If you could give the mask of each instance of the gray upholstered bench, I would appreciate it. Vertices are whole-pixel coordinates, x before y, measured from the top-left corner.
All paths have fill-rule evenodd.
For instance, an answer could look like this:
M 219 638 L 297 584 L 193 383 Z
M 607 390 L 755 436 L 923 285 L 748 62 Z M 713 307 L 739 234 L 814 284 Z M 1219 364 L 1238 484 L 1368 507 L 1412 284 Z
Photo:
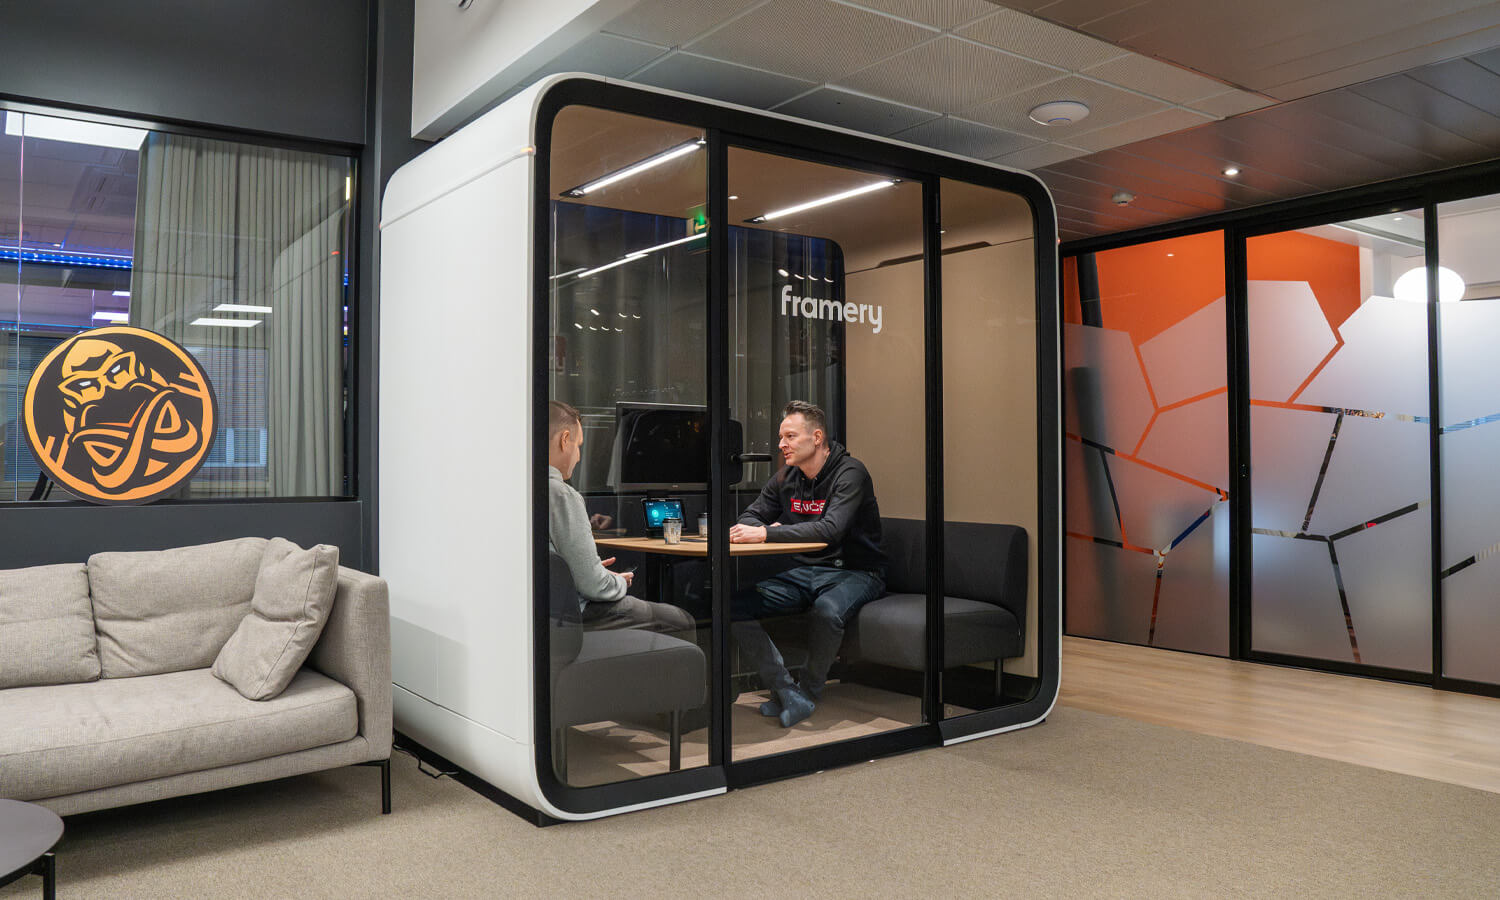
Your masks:
M 944 669 L 991 661 L 995 662 L 995 692 L 1000 694 L 1001 660 L 1023 654 L 1027 590 L 1027 536 L 1024 529 L 1014 525 L 948 522 L 944 534 Z M 869 662 L 917 672 L 926 668 L 926 523 L 920 520 L 882 518 L 882 528 L 888 556 L 887 594 L 861 608 L 847 628 L 843 652 L 846 660 Z
M 707 670 L 705 654 L 693 643 L 668 635 L 632 629 L 588 631 L 579 622 L 578 595 L 566 563 L 556 554 L 550 554 L 551 656 L 552 678 L 551 711 L 554 764 L 560 779 L 567 780 L 567 727 L 603 721 L 642 721 L 666 713 L 669 725 L 669 771 L 681 768 L 681 713 L 704 704 L 707 696 Z

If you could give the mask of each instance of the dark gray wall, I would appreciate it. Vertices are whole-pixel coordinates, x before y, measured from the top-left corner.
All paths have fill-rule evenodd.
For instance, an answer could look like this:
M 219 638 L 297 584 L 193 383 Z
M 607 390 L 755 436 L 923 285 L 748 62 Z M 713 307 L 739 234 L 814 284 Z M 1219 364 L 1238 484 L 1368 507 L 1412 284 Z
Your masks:
M 370 0 L 0 0 L 0 93 L 8 97 L 172 121 L 351 144 L 364 144 Z
M 356 367 L 362 378 L 356 397 L 357 417 L 367 438 L 359 447 L 357 463 L 359 493 L 363 500 L 363 529 L 368 570 L 378 573 L 377 483 L 378 475 L 378 408 L 375 391 L 375 376 L 378 371 L 379 307 L 379 223 L 384 187 L 395 170 L 432 144 L 410 138 L 414 5 L 410 0 L 375 0 L 371 24 L 371 86 L 367 119 L 370 125 L 369 139 L 361 157 L 360 202 L 362 207 L 359 262 L 360 290 L 355 329 Z M 422 473 L 404 473 L 406 477 L 422 477 Z
M 0 97 L 173 123 L 252 132 L 351 145 L 359 155 L 357 302 L 354 312 L 355 499 L 325 501 L 156 503 L 146 507 L 106 508 L 75 502 L 42 506 L 0 504 L 0 569 L 84 559 L 104 550 L 156 549 L 248 535 L 283 536 L 305 545 L 322 542 L 339 546 L 343 564 L 374 570 L 373 504 L 376 495 L 374 398 L 376 382 L 378 193 L 393 171 L 426 145 L 409 138 L 413 6 L 410 0 L 241 0 L 234 2 L 35 0 L 0 0 Z
M 85 562 L 91 553 L 121 550 L 146 550 L 197 544 L 248 536 L 284 537 L 303 546 L 324 543 L 340 547 L 340 564 L 365 569 L 359 502 L 349 500 L 337 502 L 247 502 L 232 505 L 197 503 L 161 503 L 138 507 L 98 507 L 82 504 L 0 510 L 0 565 L 0 569 L 69 562 Z

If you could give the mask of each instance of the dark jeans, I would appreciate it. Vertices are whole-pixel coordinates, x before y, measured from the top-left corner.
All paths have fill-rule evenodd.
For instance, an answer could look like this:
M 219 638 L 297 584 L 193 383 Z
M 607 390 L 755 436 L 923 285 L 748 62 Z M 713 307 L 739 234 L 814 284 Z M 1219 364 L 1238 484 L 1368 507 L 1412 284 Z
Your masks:
M 804 684 L 815 693 L 820 693 L 843 638 L 845 626 L 861 606 L 884 594 L 884 580 L 876 573 L 819 566 L 801 566 L 757 583 L 752 590 L 739 591 L 733 599 L 731 630 L 745 659 L 756 666 L 764 686 L 772 690 L 789 688 L 794 684 L 780 653 L 760 622 L 761 618 L 810 610 L 807 669 Z

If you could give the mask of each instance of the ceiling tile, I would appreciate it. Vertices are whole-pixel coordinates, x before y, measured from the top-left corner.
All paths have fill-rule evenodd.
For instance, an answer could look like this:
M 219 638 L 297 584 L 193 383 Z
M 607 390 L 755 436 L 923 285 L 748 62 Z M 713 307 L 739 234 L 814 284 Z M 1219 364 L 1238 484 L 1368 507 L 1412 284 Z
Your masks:
M 1142 117 L 1080 133 L 1068 133 L 1067 140 L 1072 144 L 1093 151 L 1099 151 L 1168 133 L 1195 127 L 1214 120 L 1210 117 L 1181 108 L 1169 108 Z
M 646 0 L 610 22 L 603 31 L 667 46 L 674 47 L 700 35 L 736 15 L 754 6 L 763 0 Z
M 1018 169 L 1030 170 L 1050 165 L 1085 155 L 1090 151 L 1058 143 L 1043 143 L 1011 153 L 992 158 L 992 162 Z
M 1067 130 L 1078 125 L 1060 128 L 1038 124 L 1028 117 L 1029 110 L 1041 103 L 1059 100 L 1079 101 L 1090 107 L 1090 115 L 1084 121 L 1094 128 L 1104 127 L 1169 108 L 1165 103 L 1077 76 L 1069 76 L 1050 83 L 973 107 L 964 112 L 965 117 L 987 124 L 1028 134 L 1046 140 L 1068 140 Z
M 959 36 L 1063 68 L 1075 71 L 1118 57 L 1128 52 L 1119 47 L 1055 24 L 1008 9 L 1002 9 L 991 16 L 956 31 Z
M 776 112 L 876 135 L 887 135 L 937 117 L 939 113 L 896 103 L 832 87 L 823 87 L 776 107 Z
M 1271 105 L 1276 101 L 1255 93 L 1234 89 L 1215 96 L 1200 99 L 1186 105 L 1196 110 L 1221 118 L 1237 115 Z
M 635 82 L 752 107 L 769 108 L 813 87 L 814 83 L 678 51 L 671 54 L 633 78 Z
M 1083 74 L 1175 103 L 1185 104 L 1222 93 L 1229 85 L 1188 70 L 1137 54 L 1131 54 L 1085 69 Z
M 846 78 L 839 79 L 840 84 L 860 91 L 943 112 L 951 112 L 1056 79 L 1061 73 L 1056 69 L 987 47 L 950 37 L 944 37 L 888 59 Z
M 827 82 L 908 49 L 935 36 L 935 31 L 829 0 L 773 0 L 687 46 L 693 52 L 817 82 Z
M 1036 139 L 957 118 L 943 117 L 891 135 L 895 139 L 930 147 L 978 159 L 988 159 L 1007 154 L 1038 143 Z
M 944 29 L 949 29 L 975 19 L 993 11 L 995 7 L 985 0 L 852 0 L 856 5 Z
M 533 82 L 552 74 L 567 72 L 585 72 L 612 77 L 625 77 L 669 51 L 664 47 L 603 33 L 596 33 L 562 54 L 530 77 Z

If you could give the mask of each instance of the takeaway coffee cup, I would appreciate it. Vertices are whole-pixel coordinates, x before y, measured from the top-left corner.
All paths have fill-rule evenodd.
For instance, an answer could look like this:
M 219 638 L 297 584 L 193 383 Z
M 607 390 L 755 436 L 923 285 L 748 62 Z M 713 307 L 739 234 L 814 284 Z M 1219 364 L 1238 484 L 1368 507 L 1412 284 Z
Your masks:
M 671 517 L 663 520 L 663 535 L 665 543 L 670 544 L 680 544 L 682 535 L 682 520 L 679 518 Z
M 707 538 L 709 531 L 709 520 L 707 512 L 700 514 L 698 518 L 698 533 L 699 537 Z

